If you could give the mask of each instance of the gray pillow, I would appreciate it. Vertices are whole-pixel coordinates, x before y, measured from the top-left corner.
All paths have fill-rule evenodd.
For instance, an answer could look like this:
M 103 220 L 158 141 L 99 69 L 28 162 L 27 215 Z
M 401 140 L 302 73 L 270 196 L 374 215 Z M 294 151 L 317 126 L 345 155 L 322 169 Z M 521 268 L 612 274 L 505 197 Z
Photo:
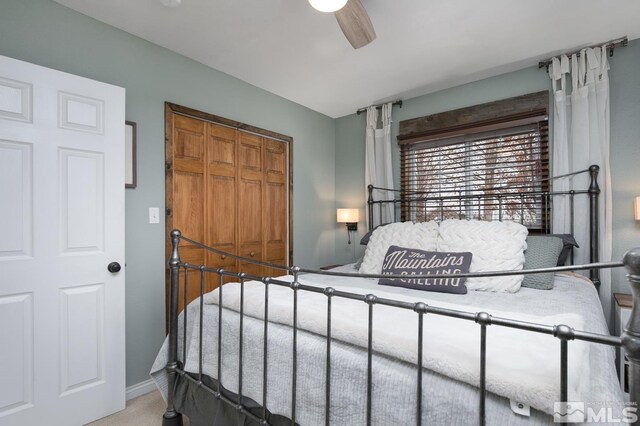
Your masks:
M 375 230 L 388 224 L 383 224 L 377 226 L 373 229 L 369 231 L 362 237 L 360 241 L 360 245 L 367 245 L 371 236 Z
M 360 245 L 367 245 L 371 236 L 375 230 L 376 230 L 381 227 L 383 227 L 390 224 L 395 222 L 389 222 L 391 223 L 387 223 L 376 226 L 375 228 L 369 231 L 362 237 L 360 241 Z M 414 220 L 413 223 L 417 223 Z
M 574 237 L 570 234 L 551 234 L 551 235 L 562 239 L 563 243 L 563 248 L 559 256 L 557 266 L 564 266 L 566 263 L 573 247 L 580 248 L 576 241 Z
M 563 241 L 561 238 L 548 236 L 535 236 L 529 235 L 526 240 L 527 244 L 527 248 L 524 253 L 525 259 L 524 270 L 554 267 L 557 266 L 559 256 L 563 249 Z M 553 288 L 554 273 L 537 274 L 525 275 L 522 283 L 522 287 L 535 288 L 535 289 L 548 290 Z

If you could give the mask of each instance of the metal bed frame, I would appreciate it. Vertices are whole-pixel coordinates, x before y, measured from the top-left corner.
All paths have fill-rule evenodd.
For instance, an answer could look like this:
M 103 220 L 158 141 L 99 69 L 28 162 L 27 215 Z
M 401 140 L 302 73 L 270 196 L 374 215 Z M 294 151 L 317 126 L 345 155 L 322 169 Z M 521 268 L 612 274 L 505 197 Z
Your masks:
M 165 369 L 168 376 L 168 388 L 167 409 L 163 416 L 163 426 L 182 426 L 182 414 L 176 410 L 173 392 L 178 378 L 192 382 L 232 409 L 263 426 L 269 425 L 267 401 L 267 380 L 269 320 L 268 303 L 270 286 L 274 285 L 291 288 L 293 311 L 292 338 L 293 342 L 292 361 L 291 412 L 290 425 L 296 425 L 297 364 L 297 332 L 298 292 L 303 291 L 326 295 L 327 322 L 325 384 L 325 425 L 330 425 L 331 369 L 331 350 L 332 346 L 331 327 L 332 299 L 337 297 L 361 301 L 368 305 L 368 323 L 366 425 L 372 425 L 372 387 L 373 319 L 376 304 L 415 312 L 418 329 L 416 340 L 417 349 L 416 370 L 417 378 L 415 414 L 417 426 L 422 425 L 422 376 L 423 332 L 425 315 L 440 315 L 478 323 L 480 336 L 480 370 L 478 412 L 479 425 L 485 425 L 486 373 L 486 330 L 488 326 L 506 327 L 553 336 L 558 339 L 560 346 L 560 361 L 559 384 L 561 401 L 566 403 L 568 395 L 568 343 L 573 340 L 624 348 L 630 363 L 630 402 L 637 407 L 640 402 L 640 248 L 628 251 L 622 261 L 598 263 L 597 244 L 598 186 L 597 182 L 598 166 L 592 166 L 589 170 L 591 181 L 588 190 L 538 194 L 550 199 L 554 196 L 569 196 L 573 207 L 573 196 L 586 193 L 590 199 L 591 264 L 573 265 L 541 269 L 460 274 L 456 277 L 486 277 L 583 270 L 590 270 L 595 285 L 599 282 L 598 269 L 626 266 L 629 272 L 628 277 L 634 302 L 630 320 L 620 337 L 581 331 L 563 324 L 550 326 L 497 317 L 485 312 L 464 312 L 432 306 L 421 302 L 414 303 L 378 297 L 372 293 L 366 295 L 307 285 L 298 282 L 300 273 L 308 273 L 350 277 L 403 279 L 401 275 L 378 275 L 351 273 L 342 273 L 304 268 L 296 266 L 288 267 L 244 258 L 209 247 L 185 237 L 177 229 L 171 232 L 172 253 L 168 262 L 170 273 L 170 309 L 168 359 Z M 239 342 L 238 365 L 238 398 L 229 398 L 218 380 L 211 387 L 203 382 L 202 323 L 205 274 L 217 275 L 219 286 L 217 354 L 217 378 L 221 377 L 223 284 L 225 277 L 232 277 L 240 281 Z M 243 356 L 244 283 L 247 279 L 264 283 L 265 312 L 264 312 L 262 381 L 263 385 L 261 411 L 249 410 L 242 393 Z M 200 271 L 199 344 L 199 373 L 192 375 L 186 372 L 178 357 L 178 318 L 179 276 L 183 272 L 184 288 L 184 308 L 183 334 L 187 333 L 187 274 L 189 270 Z M 181 240 L 214 253 L 226 255 L 249 263 L 280 270 L 293 275 L 293 283 L 268 277 L 262 277 L 180 262 L 179 245 Z M 374 187 L 369 186 L 368 215 L 373 217 L 373 205 L 378 204 L 407 202 L 407 200 L 374 200 L 372 194 Z M 412 193 L 416 201 L 425 202 L 425 194 Z M 186 359 L 186 342 L 182 348 L 182 360 Z
M 569 234 L 574 235 L 575 195 L 587 195 L 589 202 L 589 232 L 590 236 L 589 263 L 597 263 L 599 259 L 599 230 L 598 226 L 599 216 L 599 206 L 598 199 L 600 192 L 598 182 L 599 166 L 592 165 L 587 169 L 543 179 L 540 180 L 548 182 L 589 173 L 589 185 L 587 189 L 562 191 L 524 191 L 490 194 L 464 194 L 460 190 L 457 195 L 433 195 L 429 192 L 388 189 L 368 185 L 368 198 L 367 202 L 369 222 L 369 231 L 373 230 L 374 205 L 378 205 L 380 218 L 382 217 L 383 206 L 389 204 L 393 205 L 393 222 L 398 222 L 397 205 L 401 207 L 402 211 L 401 220 L 409 220 L 412 212 L 419 209 L 425 213 L 435 213 L 439 221 L 454 218 L 461 219 L 474 217 L 473 206 L 469 208 L 469 203 L 477 202 L 478 216 L 483 202 L 494 207 L 498 206 L 498 220 L 503 221 L 504 207 L 509 200 L 516 200 L 520 205 L 520 223 L 523 224 L 524 218 L 523 212 L 526 198 L 539 198 L 542 204 L 541 213 L 542 230 L 547 234 L 551 228 L 553 201 L 555 197 L 564 197 L 569 199 Z M 452 217 L 444 217 L 444 203 L 457 200 L 457 214 Z M 590 278 L 599 292 L 600 285 L 599 268 L 595 267 L 590 270 Z M 385 197 L 376 201 L 373 196 L 374 190 L 391 194 L 392 198 Z M 573 264 L 573 248 L 571 248 L 571 256 Z M 394 198 L 398 193 L 400 198 Z

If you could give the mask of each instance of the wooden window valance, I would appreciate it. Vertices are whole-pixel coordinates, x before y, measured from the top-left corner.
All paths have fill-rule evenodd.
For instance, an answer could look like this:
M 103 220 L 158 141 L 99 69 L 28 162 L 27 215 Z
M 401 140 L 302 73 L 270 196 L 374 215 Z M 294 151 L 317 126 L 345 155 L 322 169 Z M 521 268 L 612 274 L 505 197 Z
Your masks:
M 397 138 L 399 145 L 428 140 L 494 130 L 514 125 L 531 123 L 540 117 L 546 116 L 548 107 L 549 97 L 548 91 L 534 93 L 511 98 L 453 110 L 402 121 L 399 124 L 399 132 Z

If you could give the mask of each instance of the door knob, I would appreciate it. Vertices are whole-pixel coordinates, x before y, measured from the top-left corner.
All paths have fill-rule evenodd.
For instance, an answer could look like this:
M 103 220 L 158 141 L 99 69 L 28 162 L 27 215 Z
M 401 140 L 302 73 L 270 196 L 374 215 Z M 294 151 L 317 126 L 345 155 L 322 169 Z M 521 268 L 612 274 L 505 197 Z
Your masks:
M 224 260 L 225 260 L 227 256 L 225 255 L 221 255 L 221 259 Z
M 253 252 L 250 252 L 250 256 L 253 257 L 255 256 L 255 252 L 251 251 Z
M 117 262 L 111 262 L 107 267 L 108 271 L 112 273 L 116 273 L 120 271 L 121 269 L 121 265 Z

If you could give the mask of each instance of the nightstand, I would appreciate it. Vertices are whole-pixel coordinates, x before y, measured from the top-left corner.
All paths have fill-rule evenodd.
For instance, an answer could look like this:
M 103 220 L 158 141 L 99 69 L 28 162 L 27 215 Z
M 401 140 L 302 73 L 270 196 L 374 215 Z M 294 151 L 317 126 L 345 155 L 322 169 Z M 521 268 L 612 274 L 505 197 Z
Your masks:
M 630 317 L 632 306 L 632 298 L 630 294 L 614 293 L 614 297 L 616 302 L 615 308 L 616 312 L 615 321 L 615 331 L 618 336 L 620 336 Z M 617 352 L 617 365 L 621 387 L 627 398 L 629 398 L 629 384 L 628 380 L 629 368 L 629 363 L 625 353 L 624 348 L 620 347 Z

